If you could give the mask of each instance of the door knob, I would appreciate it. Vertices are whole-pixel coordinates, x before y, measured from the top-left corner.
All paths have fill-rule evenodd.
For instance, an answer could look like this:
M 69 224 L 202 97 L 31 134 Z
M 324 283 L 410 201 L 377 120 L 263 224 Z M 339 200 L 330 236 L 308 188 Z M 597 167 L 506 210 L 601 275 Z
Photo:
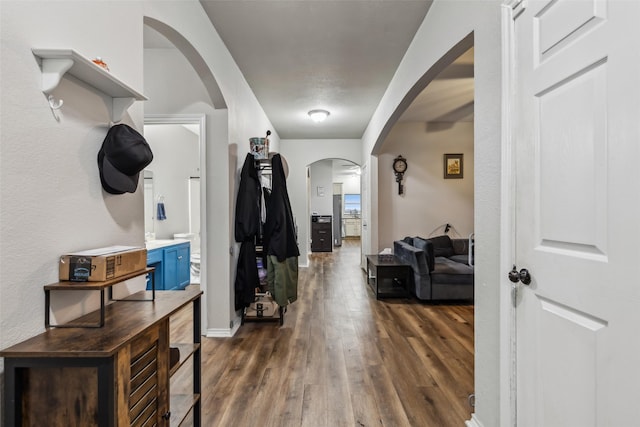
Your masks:
M 524 269 L 524 268 L 520 270 L 519 274 L 519 278 L 521 282 L 525 285 L 529 285 L 531 282 L 531 276 L 527 269 Z
M 516 283 L 519 281 L 519 274 L 517 270 L 515 265 L 514 265 L 512 270 L 508 273 L 508 277 L 511 282 Z
M 525 285 L 529 285 L 531 282 L 531 276 L 527 269 L 522 269 L 518 272 L 515 265 L 514 265 L 512 270 L 508 273 L 509 280 L 514 283 L 521 282 Z

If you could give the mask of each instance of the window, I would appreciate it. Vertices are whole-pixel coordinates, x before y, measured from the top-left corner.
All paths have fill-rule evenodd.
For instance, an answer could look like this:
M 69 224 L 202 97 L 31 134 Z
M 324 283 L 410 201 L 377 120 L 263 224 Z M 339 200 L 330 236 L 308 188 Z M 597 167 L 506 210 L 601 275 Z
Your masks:
M 361 198 L 360 194 L 344 194 L 344 214 L 352 216 L 360 216 L 361 212 Z

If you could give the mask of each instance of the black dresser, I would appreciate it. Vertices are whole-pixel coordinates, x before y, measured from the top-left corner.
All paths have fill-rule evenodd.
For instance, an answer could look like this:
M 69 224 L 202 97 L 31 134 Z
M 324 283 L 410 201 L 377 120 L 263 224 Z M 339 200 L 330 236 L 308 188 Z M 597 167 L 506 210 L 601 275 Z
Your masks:
M 332 252 L 332 215 L 311 215 L 311 252 Z

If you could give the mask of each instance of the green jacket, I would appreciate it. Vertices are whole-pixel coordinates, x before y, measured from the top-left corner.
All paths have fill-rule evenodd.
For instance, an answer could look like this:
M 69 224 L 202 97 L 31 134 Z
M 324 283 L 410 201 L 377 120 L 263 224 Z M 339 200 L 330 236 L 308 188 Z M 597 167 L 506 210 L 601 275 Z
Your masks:
M 276 302 L 282 307 L 284 307 L 297 300 L 298 264 L 298 257 L 290 257 L 279 263 L 275 255 L 267 255 L 267 274 L 268 288 Z

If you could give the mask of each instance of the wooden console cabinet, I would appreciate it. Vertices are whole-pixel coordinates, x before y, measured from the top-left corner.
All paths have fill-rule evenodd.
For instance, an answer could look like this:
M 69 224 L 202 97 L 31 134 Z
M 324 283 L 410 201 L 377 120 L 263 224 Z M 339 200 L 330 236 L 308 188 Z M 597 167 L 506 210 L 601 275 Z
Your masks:
M 4 405 L 4 426 L 49 426 L 53 427 L 84 426 L 179 426 L 187 419 L 195 426 L 200 426 L 201 408 L 200 300 L 202 293 L 199 288 L 190 286 L 186 290 L 177 292 L 156 291 L 154 301 L 144 302 L 124 299 L 105 306 L 105 325 L 100 328 L 55 328 L 1 351 L 0 356 L 5 358 Z M 172 332 L 172 318 L 183 310 L 190 310 L 189 337 Z M 172 375 L 189 376 L 189 390 L 171 390 Z M 97 310 L 78 320 L 94 322 L 101 316 Z M 172 348 L 179 348 L 179 359 L 171 360 Z M 144 291 L 131 298 L 150 297 L 150 292 Z M 187 342 L 170 342 L 176 335 Z

